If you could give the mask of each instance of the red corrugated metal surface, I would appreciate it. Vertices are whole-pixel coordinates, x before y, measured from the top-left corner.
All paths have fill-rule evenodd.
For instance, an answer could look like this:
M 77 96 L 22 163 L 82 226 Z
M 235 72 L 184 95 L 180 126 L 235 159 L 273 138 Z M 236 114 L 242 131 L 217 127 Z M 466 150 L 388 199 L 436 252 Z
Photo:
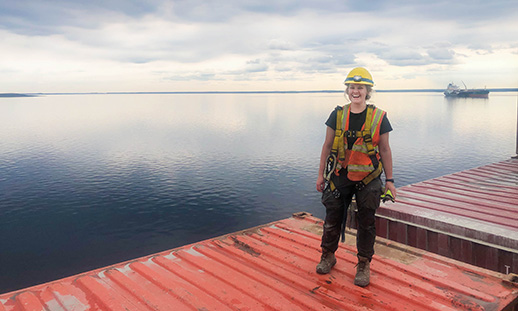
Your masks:
M 306 214 L 161 253 L 0 296 L 0 310 L 233 310 L 493 310 L 512 310 L 518 302 L 518 286 L 500 274 L 382 239 L 376 243 L 376 254 L 372 262 L 371 283 L 367 288 L 353 286 L 356 260 L 353 235 L 348 235 L 346 243 L 342 244 L 337 252 L 338 263 L 329 275 L 316 275 L 315 268 L 320 256 L 320 240 L 322 221 Z
M 382 204 L 377 214 L 377 231 L 379 236 L 485 268 L 504 273 L 518 273 L 518 159 L 511 159 L 500 162 L 429 180 L 415 184 L 399 188 L 397 202 Z

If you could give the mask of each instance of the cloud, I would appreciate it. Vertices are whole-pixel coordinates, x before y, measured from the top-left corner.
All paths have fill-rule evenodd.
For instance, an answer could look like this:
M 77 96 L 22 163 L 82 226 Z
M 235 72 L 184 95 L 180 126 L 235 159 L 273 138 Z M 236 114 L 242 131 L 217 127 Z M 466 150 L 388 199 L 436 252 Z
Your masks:
M 454 50 L 445 48 L 437 47 L 432 47 L 434 48 L 429 48 L 427 51 L 427 55 L 431 58 L 431 62 L 443 64 L 448 63 L 453 63 L 455 59 L 456 54 Z
M 127 81 L 135 74 L 135 84 L 153 88 L 157 81 L 175 86 L 176 81 L 198 81 L 203 82 L 246 81 L 271 79 L 275 87 L 275 80 L 312 81 L 328 83 L 334 79 L 341 80 L 344 71 L 358 65 L 401 72 L 400 77 L 436 69 L 460 70 L 460 64 L 479 66 L 477 62 L 493 62 L 498 55 L 515 55 L 518 35 L 518 6 L 515 1 L 421 1 L 399 0 L 389 2 L 378 0 L 366 3 L 332 0 L 313 1 L 307 0 L 250 1 L 228 0 L 125 1 L 121 0 L 96 1 L 60 0 L 38 1 L 34 0 L 0 1 L 0 30 L 3 58 L 0 62 L 0 85 L 6 87 L 14 85 L 13 76 L 21 81 L 49 75 L 56 78 L 47 82 L 72 81 L 78 77 L 112 77 L 107 81 L 99 78 L 99 85 L 107 88 L 113 80 Z M 13 72 L 10 77 L 1 72 Z M 77 80 L 78 85 L 85 80 Z
M 128 16 L 139 17 L 151 12 L 156 9 L 153 5 L 153 0 L 147 3 L 142 1 L 133 1 L 129 2 L 121 1 L 108 1 L 100 3 L 96 1 L 77 1 L 55 0 L 42 1 L 26 0 L 18 1 L 4 1 L 0 2 L 0 28 L 9 29 L 15 33 L 29 35 L 50 35 L 62 33 L 61 28 L 67 27 L 95 28 L 107 20 L 115 21 L 123 19 Z
M 389 64 L 399 66 L 407 66 L 424 65 L 428 63 L 426 56 L 419 52 L 415 50 L 408 47 L 397 49 L 392 48 L 380 51 L 376 53 L 380 58 L 384 60 Z
M 245 71 L 249 73 L 254 72 L 263 72 L 268 70 L 268 65 L 259 59 L 255 59 L 257 60 L 252 60 L 247 62 L 246 64 Z
M 268 49 L 275 50 L 286 50 L 284 51 L 294 50 L 296 49 L 296 45 L 294 43 L 290 42 L 280 39 L 273 39 L 269 41 L 267 45 Z
M 169 80 L 178 81 L 191 81 L 195 80 L 202 81 L 206 81 L 219 80 L 222 78 L 218 78 L 215 73 L 211 73 L 201 72 L 203 73 L 181 75 L 183 74 L 171 76 L 166 77 L 165 79 Z

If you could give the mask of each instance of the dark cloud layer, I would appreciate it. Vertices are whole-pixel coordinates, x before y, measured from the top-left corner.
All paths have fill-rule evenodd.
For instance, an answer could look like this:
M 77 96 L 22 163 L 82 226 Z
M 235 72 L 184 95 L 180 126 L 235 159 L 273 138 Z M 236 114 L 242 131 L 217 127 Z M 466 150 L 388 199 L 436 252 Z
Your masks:
M 439 21 L 450 20 L 462 23 L 477 23 L 481 21 L 489 21 L 515 15 L 518 8 L 517 2 L 513 0 L 483 1 L 479 0 L 467 1 L 413 1 L 409 0 L 389 1 L 376 0 L 367 2 L 326 0 L 317 1 L 309 0 L 246 1 L 234 0 L 221 1 L 217 0 L 178 0 L 174 1 L 154 0 L 93 0 L 89 1 L 77 0 L 48 0 L 44 1 L 30 0 L 7 0 L 0 2 L 0 27 L 26 34 L 46 34 L 59 33 L 59 28 L 63 26 L 95 27 L 96 23 L 103 22 L 104 18 L 115 18 L 123 16 L 138 18 L 150 14 L 184 21 L 214 23 L 227 22 L 238 15 L 249 13 L 284 16 L 289 17 L 303 11 L 310 11 L 316 14 L 343 13 L 369 13 L 387 17 L 401 15 L 418 19 L 435 20 Z M 361 27 L 361 22 L 350 25 L 352 29 Z

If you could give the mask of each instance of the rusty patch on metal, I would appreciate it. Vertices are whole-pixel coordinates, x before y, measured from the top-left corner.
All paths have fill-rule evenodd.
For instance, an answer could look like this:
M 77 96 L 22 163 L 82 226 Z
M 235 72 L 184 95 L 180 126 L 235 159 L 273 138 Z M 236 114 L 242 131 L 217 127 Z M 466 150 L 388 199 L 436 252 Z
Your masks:
M 303 230 L 307 232 L 309 232 L 316 235 L 322 235 L 323 231 L 323 227 L 321 223 L 317 223 L 319 224 L 309 224 L 300 228 Z
M 461 308 L 467 310 L 473 311 L 478 310 L 487 310 L 483 306 L 467 298 L 460 295 L 451 293 L 449 289 L 448 288 L 436 287 L 441 290 L 445 293 L 445 294 L 450 300 L 451 301 L 451 305 L 455 308 Z
M 513 289 L 518 288 L 518 275 L 513 273 L 510 274 L 505 277 L 507 278 L 504 278 L 502 284 L 508 288 Z
M 311 213 L 302 211 L 303 212 L 297 212 L 292 214 L 293 217 L 296 218 L 305 218 L 307 216 L 314 216 Z
M 250 235 L 256 234 L 260 236 L 264 236 L 264 233 L 260 230 L 265 226 L 257 226 L 259 227 L 250 228 L 252 229 L 247 229 L 243 230 L 243 234 Z
M 406 265 L 410 265 L 416 261 L 421 257 L 419 253 L 412 252 L 411 248 L 407 246 L 399 244 L 393 243 L 382 244 L 381 242 L 375 245 L 375 250 L 376 254 L 386 258 L 390 258 Z
M 238 240 L 236 237 L 232 236 L 230 237 L 234 243 L 235 246 L 241 250 L 255 257 L 257 257 L 261 255 L 261 253 L 255 250 L 249 245 L 243 242 Z
M 484 283 L 486 278 L 486 277 L 477 273 L 473 271 L 462 271 L 463 273 L 469 277 L 472 281 L 476 282 L 480 282 Z
M 460 297 L 456 295 L 457 296 L 452 297 L 452 304 L 455 308 L 459 308 L 459 307 L 463 308 L 467 310 L 487 310 L 479 304 L 469 300 L 466 298 Z

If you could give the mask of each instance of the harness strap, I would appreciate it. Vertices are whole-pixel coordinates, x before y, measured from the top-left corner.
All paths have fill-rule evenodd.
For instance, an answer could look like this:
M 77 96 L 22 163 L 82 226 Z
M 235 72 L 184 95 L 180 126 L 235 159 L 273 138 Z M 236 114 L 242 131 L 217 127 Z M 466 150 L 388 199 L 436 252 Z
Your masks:
M 335 137 L 331 151 L 331 153 L 328 157 L 326 161 L 326 166 L 324 172 L 324 177 L 330 190 L 337 196 L 340 195 L 336 187 L 331 180 L 331 175 L 338 172 L 341 168 L 340 161 L 345 159 L 344 132 L 343 130 L 345 125 L 346 118 L 344 118 L 343 107 L 337 105 L 336 109 L 337 113 L 335 133 Z
M 361 182 L 357 184 L 358 189 L 362 189 L 364 187 L 377 177 L 380 176 L 383 170 L 382 162 L 379 162 L 376 151 L 372 143 L 372 135 L 370 130 L 371 128 L 373 108 L 370 104 L 368 107 L 364 132 L 366 132 L 363 138 L 368 151 L 368 155 L 373 165 L 374 169 L 371 173 L 364 178 Z
M 335 142 L 336 140 L 338 142 L 337 149 L 338 160 L 344 161 L 345 159 L 345 139 L 344 134 L 345 136 L 346 131 L 344 130 L 346 125 L 345 123 L 347 118 L 344 117 L 344 109 L 340 107 L 341 108 L 337 110 L 337 118 L 335 134 Z M 336 171 L 337 172 L 341 169 L 341 165 L 337 165 L 335 172 Z M 340 120 L 341 118 L 341 122 L 337 122 Z M 336 137 L 339 137 L 338 141 Z

